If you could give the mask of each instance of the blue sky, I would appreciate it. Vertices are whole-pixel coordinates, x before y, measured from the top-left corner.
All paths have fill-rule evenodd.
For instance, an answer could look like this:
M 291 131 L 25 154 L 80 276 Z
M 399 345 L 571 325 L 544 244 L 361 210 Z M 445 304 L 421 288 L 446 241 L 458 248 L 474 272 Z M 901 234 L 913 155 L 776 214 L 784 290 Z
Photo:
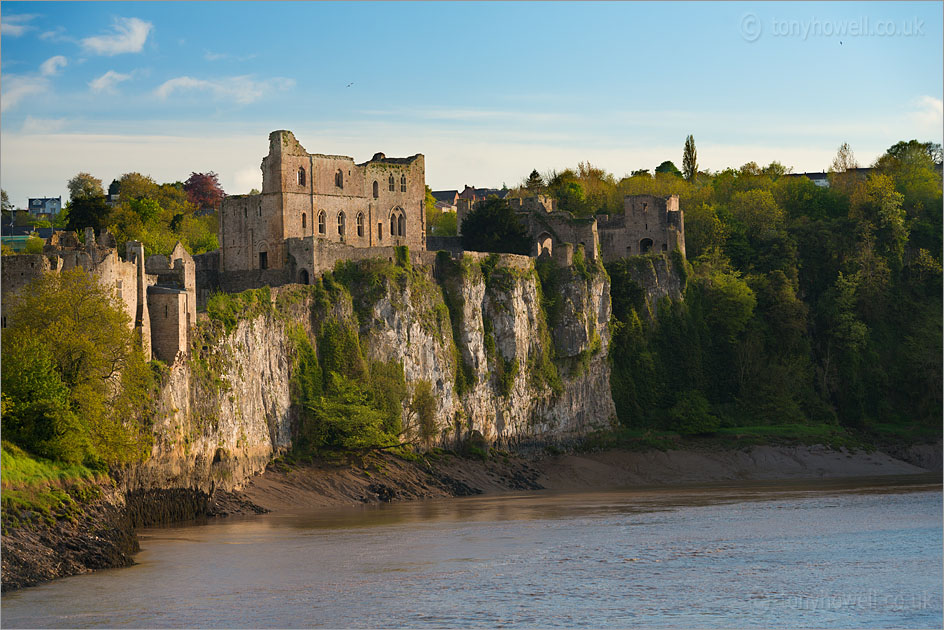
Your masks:
M 516 184 L 535 167 L 542 172 L 588 160 L 619 176 L 670 159 L 680 164 L 685 135 L 694 134 L 701 166 L 713 170 L 778 160 L 798 171 L 824 170 L 841 142 L 849 142 L 861 163 L 869 163 L 896 141 L 913 138 L 942 141 L 943 3 L 629 3 L 243 2 L 63 3 L 1 2 L 0 183 L 19 207 L 31 196 L 66 195 L 65 182 L 78 171 L 89 171 L 107 182 L 127 171 L 141 171 L 160 181 L 184 180 L 191 171 L 216 170 L 227 193 L 243 193 L 262 182 L 259 168 L 270 130 L 290 128 L 309 151 L 349 155 L 362 162 L 379 150 L 389 155 L 426 154 L 427 182 L 435 189 Z

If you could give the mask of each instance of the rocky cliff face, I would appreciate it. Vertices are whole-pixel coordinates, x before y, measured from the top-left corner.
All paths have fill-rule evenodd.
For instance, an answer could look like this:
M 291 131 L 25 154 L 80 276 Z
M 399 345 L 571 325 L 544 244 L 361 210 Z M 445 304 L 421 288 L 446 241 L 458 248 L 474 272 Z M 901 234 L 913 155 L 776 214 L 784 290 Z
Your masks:
M 602 268 L 555 270 L 554 282 L 543 284 L 530 257 L 465 254 L 459 260 L 441 256 L 433 267 L 417 267 L 369 286 L 354 282 L 328 305 L 305 287 L 284 287 L 273 291 L 272 308 L 249 310 L 227 331 L 220 322 L 203 319 L 195 333 L 190 357 L 176 361 L 166 376 L 157 408 L 154 443 L 150 460 L 123 475 L 123 485 L 129 490 L 183 487 L 205 492 L 238 488 L 249 477 L 263 470 L 272 457 L 290 447 L 295 416 L 290 385 L 295 351 L 289 328 L 302 331 L 317 348 L 316 330 L 329 318 L 358 325 L 361 349 L 368 360 L 400 362 L 409 390 L 422 380 L 430 382 L 437 402 L 437 441 L 449 445 L 479 432 L 487 441 L 510 445 L 564 441 L 608 425 L 616 415 L 610 392 L 608 357 L 610 308 L 609 280 Z
M 654 319 L 658 312 L 659 304 L 663 298 L 669 298 L 673 300 L 680 300 L 685 290 L 686 278 L 684 271 L 684 263 L 677 252 L 673 252 L 670 257 L 664 254 L 658 255 L 638 256 L 627 260 L 627 269 L 630 276 L 641 288 L 649 318 Z

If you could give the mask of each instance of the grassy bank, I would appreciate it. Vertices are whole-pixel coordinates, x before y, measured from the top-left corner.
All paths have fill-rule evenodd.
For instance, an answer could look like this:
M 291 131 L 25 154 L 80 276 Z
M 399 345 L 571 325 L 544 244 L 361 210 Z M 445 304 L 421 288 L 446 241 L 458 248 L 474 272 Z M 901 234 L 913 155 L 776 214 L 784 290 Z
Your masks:
M 110 481 L 107 475 L 79 464 L 68 464 L 35 457 L 13 444 L 2 442 L 2 505 L 0 515 L 3 531 L 21 526 L 32 527 L 41 521 L 51 525 L 58 519 L 76 520 L 81 513 L 81 506 L 102 497 L 100 484 Z
M 583 451 L 613 448 L 637 451 L 656 450 L 708 449 L 720 450 L 735 449 L 753 446 L 806 446 L 821 445 L 829 447 L 871 451 L 889 444 L 899 444 L 908 445 L 934 442 L 940 439 L 940 433 L 921 425 L 872 425 L 868 429 L 856 430 L 832 424 L 784 424 L 724 427 L 698 435 L 683 435 L 674 431 L 624 427 L 595 433 L 587 437 L 577 449 Z

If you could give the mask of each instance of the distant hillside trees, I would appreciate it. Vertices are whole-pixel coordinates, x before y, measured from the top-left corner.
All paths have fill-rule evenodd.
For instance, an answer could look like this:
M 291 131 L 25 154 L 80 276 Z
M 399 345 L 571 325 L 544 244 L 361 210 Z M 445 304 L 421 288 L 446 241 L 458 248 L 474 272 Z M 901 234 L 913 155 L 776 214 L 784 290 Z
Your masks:
M 159 184 L 151 177 L 137 172 L 129 172 L 113 181 L 109 187 L 109 195 L 117 195 L 116 203 L 109 205 L 101 186 L 101 181 L 87 173 L 79 173 L 67 182 L 72 196 L 65 209 L 67 229 L 79 231 L 92 226 L 97 232 L 106 228 L 113 232 L 120 245 L 129 240 L 141 240 L 147 253 L 168 254 L 179 239 L 191 255 L 218 249 L 217 229 L 218 221 L 215 212 L 198 217 L 197 211 L 200 207 L 194 200 L 206 207 L 215 208 L 224 194 L 212 172 L 204 174 L 192 173 L 188 183 L 179 182 Z

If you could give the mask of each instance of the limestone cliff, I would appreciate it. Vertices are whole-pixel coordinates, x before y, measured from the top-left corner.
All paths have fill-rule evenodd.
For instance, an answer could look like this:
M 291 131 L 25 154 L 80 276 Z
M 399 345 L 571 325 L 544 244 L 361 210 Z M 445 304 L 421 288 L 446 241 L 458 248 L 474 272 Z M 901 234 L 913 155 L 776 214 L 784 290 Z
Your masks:
M 242 298 L 243 312 L 226 324 L 202 316 L 189 358 L 178 360 L 166 373 L 157 408 L 153 451 L 148 461 L 122 476 L 128 490 L 184 487 L 205 492 L 238 488 L 249 477 L 263 470 L 274 455 L 291 447 L 295 412 L 290 384 L 295 353 L 293 334 L 303 333 L 316 349 L 319 331 L 327 320 L 357 326 L 361 350 L 367 360 L 400 363 L 409 390 L 422 380 L 431 383 L 437 406 L 437 440 L 447 446 L 478 432 L 488 441 L 509 445 L 566 441 L 607 425 L 616 416 L 610 392 L 608 357 L 610 309 L 609 280 L 601 266 L 579 271 L 570 268 L 554 269 L 553 282 L 542 282 L 531 258 L 516 256 L 489 256 L 467 253 L 456 260 L 442 254 L 433 265 L 395 269 L 393 262 L 378 261 L 379 271 L 362 262 L 330 275 L 316 287 L 292 286 L 252 292 L 253 298 Z M 405 414 L 406 437 L 410 437 L 410 418 Z M 329 300 L 323 286 L 333 286 Z

